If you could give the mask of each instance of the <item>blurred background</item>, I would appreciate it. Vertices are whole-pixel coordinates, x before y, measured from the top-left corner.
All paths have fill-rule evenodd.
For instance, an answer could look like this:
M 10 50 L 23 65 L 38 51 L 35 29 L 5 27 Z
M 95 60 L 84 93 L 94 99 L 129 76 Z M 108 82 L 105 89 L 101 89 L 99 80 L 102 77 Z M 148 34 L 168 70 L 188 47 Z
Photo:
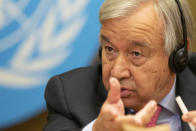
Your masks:
M 47 113 L 44 98 L 44 91 L 48 80 L 51 76 L 79 67 L 88 65 L 94 62 L 97 57 L 99 44 L 98 41 L 98 37 L 100 26 L 98 19 L 98 12 L 103 0 L 33 0 L 0 0 L 0 101 L 1 105 L 0 112 L 0 130 L 7 131 L 40 131 L 42 130 L 47 118 Z M 193 13 L 195 19 L 196 17 L 196 0 L 189 0 Z M 193 46 L 193 51 L 196 51 L 196 40 Z

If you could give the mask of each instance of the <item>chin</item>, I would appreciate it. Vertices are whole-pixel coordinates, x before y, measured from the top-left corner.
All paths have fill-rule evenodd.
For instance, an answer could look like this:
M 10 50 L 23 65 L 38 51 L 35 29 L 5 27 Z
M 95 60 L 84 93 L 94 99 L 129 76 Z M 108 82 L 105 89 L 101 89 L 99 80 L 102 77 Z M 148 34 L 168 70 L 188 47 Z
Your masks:
M 135 110 L 136 111 L 137 111 L 143 108 L 143 107 L 146 103 L 145 104 L 138 101 L 140 100 L 132 98 L 131 99 L 129 98 L 121 98 L 123 102 L 125 108 L 130 108 Z
M 128 108 L 132 108 L 138 105 L 138 104 L 137 100 L 132 99 L 128 98 L 121 98 L 125 107 Z

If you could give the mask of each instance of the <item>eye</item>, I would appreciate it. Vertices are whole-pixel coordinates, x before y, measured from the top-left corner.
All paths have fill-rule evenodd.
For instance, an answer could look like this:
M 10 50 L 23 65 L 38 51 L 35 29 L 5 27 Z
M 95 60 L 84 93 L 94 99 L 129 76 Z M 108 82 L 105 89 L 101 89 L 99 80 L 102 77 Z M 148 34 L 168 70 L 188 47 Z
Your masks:
M 105 46 L 105 48 L 106 52 L 111 53 L 115 50 L 113 48 L 109 46 Z
M 104 53 L 106 57 L 108 60 L 112 60 L 116 58 L 117 54 L 117 50 L 111 46 L 109 45 L 105 45 L 104 48 L 105 53 Z
M 136 57 L 142 56 L 140 55 L 142 54 L 138 51 L 132 51 L 132 55 Z

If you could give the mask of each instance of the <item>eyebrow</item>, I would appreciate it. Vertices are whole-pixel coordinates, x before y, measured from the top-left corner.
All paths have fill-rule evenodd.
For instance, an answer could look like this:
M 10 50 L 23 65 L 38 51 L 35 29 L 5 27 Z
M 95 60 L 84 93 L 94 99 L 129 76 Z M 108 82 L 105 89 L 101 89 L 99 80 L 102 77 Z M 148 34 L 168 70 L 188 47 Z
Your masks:
M 108 39 L 110 38 L 105 37 L 107 36 L 101 35 L 101 40 L 103 40 L 109 43 L 110 43 L 112 42 Z
M 145 42 L 135 40 L 131 40 L 130 43 L 130 45 L 136 46 L 145 47 L 149 48 L 149 45 Z M 101 39 L 101 42 L 103 40 L 109 43 L 112 43 L 109 38 L 103 35 L 100 35 Z
M 149 45 L 147 43 L 133 40 L 131 42 L 130 40 L 130 45 L 138 46 L 143 47 L 148 47 L 149 49 Z

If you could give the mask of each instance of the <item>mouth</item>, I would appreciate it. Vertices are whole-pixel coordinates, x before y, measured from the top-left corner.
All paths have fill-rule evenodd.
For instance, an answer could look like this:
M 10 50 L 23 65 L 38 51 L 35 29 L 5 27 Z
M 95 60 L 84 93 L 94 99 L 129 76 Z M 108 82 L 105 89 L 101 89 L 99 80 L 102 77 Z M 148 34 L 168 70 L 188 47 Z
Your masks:
M 120 92 L 121 98 L 126 98 L 132 95 L 136 92 L 136 90 L 122 87 Z

